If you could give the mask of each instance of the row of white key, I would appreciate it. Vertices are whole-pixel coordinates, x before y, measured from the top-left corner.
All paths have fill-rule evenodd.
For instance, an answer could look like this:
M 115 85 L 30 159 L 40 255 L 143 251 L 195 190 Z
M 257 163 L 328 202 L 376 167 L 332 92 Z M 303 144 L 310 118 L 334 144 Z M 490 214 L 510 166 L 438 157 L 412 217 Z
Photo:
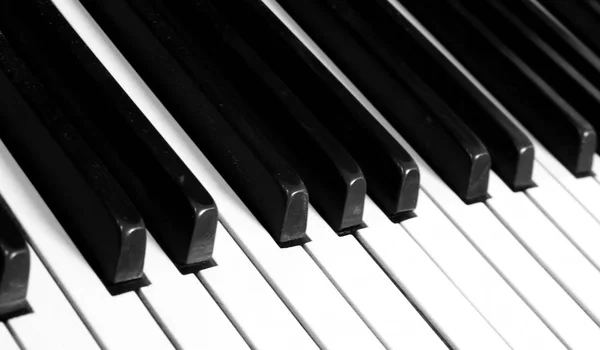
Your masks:
M 444 221 L 439 234 L 443 236 L 443 232 L 450 232 L 454 234 L 454 244 L 470 257 L 465 265 L 465 261 L 458 260 L 446 255 L 439 245 L 434 242 L 435 240 L 428 241 L 428 248 L 424 248 L 430 255 L 432 250 L 436 251 L 437 259 L 444 261 L 442 268 L 453 272 L 446 271 L 454 282 L 461 285 L 458 288 L 468 289 L 470 298 L 475 297 L 475 300 L 479 300 L 477 306 L 481 309 L 486 310 L 484 314 L 497 329 L 508 341 L 512 345 L 518 348 L 520 344 L 525 347 L 529 345 L 531 341 L 538 345 L 547 342 L 544 348 L 551 348 L 555 346 L 558 348 L 563 347 L 529 309 L 508 287 L 488 264 L 476 251 L 456 234 L 456 229 L 449 221 Z M 278 274 L 279 272 L 275 265 L 283 260 L 290 260 L 296 266 L 296 264 L 303 264 L 307 267 L 311 267 L 314 272 L 308 276 L 321 284 L 321 288 L 328 291 L 332 297 L 334 294 L 322 278 L 299 250 L 295 250 L 293 254 L 281 254 L 276 252 L 276 247 L 272 241 L 263 240 L 260 244 L 257 240 L 248 238 L 242 235 L 262 234 L 266 238 L 264 230 L 255 226 L 253 218 L 249 218 L 248 222 L 253 229 L 250 231 L 260 231 L 248 233 L 247 224 L 244 228 L 244 224 L 237 220 L 239 215 L 233 215 L 241 213 L 246 214 L 248 213 L 233 193 L 226 193 L 223 197 L 223 201 L 229 205 L 231 209 L 225 211 L 228 213 L 223 215 L 223 221 L 228 227 L 231 233 L 261 271 L 294 312 L 303 324 L 320 345 L 336 345 L 334 337 L 330 337 L 331 327 L 323 323 L 319 324 L 314 322 L 318 320 L 316 311 L 308 307 L 306 303 L 306 296 L 300 297 L 294 287 L 298 287 L 298 284 L 282 275 Z M 366 309 L 360 309 L 360 307 L 365 305 L 373 307 L 364 302 L 358 303 L 359 294 L 352 295 L 348 292 L 353 290 L 353 286 L 348 290 L 339 283 L 332 272 L 337 266 L 330 262 L 325 266 L 322 262 L 323 258 L 327 256 L 324 252 L 328 252 L 334 250 L 333 246 L 327 247 L 319 241 L 318 244 L 307 245 L 306 248 L 316 260 L 320 262 L 321 266 L 346 297 L 367 323 L 387 346 L 392 340 L 385 338 L 384 334 L 392 334 L 385 331 L 385 327 L 379 326 L 375 323 L 381 315 L 373 313 L 374 317 L 367 316 Z M 157 108 L 161 113 L 153 113 L 158 119 L 154 119 L 149 116 L 151 120 L 168 140 L 175 149 L 175 144 L 180 143 L 179 150 L 175 150 L 181 155 L 184 153 L 192 153 L 196 152 L 195 147 L 191 145 L 191 141 L 185 139 L 181 140 L 183 133 L 173 122 L 170 118 L 164 119 L 159 119 L 167 115 L 163 108 Z M 426 210 L 420 210 L 425 213 L 423 221 L 414 220 L 405 224 L 409 229 L 410 233 L 422 240 L 428 238 L 427 234 L 435 231 L 433 227 L 424 227 L 430 224 L 426 219 L 431 215 L 443 221 L 444 217 L 438 214 L 439 209 L 434 206 L 428 206 Z M 159 104 L 156 100 L 152 100 L 153 96 L 148 97 L 148 92 L 144 95 L 144 86 L 134 79 L 128 82 L 120 81 L 127 90 L 126 84 L 130 84 L 129 92 L 133 98 L 136 93 L 139 97 L 134 99 L 143 110 L 141 104 L 146 104 L 146 111 L 147 116 L 151 108 L 156 108 Z M 483 276 L 500 290 L 484 286 L 474 283 L 473 278 L 459 272 L 461 267 L 472 266 L 469 262 L 478 262 L 479 269 L 483 269 Z M 197 166 L 196 173 L 204 184 L 209 179 L 214 183 L 213 186 L 221 191 L 226 187 L 220 178 L 215 178 L 216 173 L 213 168 L 206 171 Z M 452 342 L 467 341 L 460 337 L 460 331 L 456 330 L 451 332 L 447 331 L 452 325 L 442 322 L 443 316 L 437 321 L 434 316 L 433 321 L 436 325 L 448 338 Z M 492 330 L 485 331 L 489 325 L 481 321 L 475 313 L 472 318 L 474 325 L 482 330 L 481 334 L 490 336 L 481 338 L 492 343 L 497 337 Z M 531 270 L 539 277 L 549 285 L 556 287 L 542 269 L 531 259 L 524 258 Z M 512 307 L 511 308 L 497 307 L 503 304 L 496 304 L 483 299 L 487 292 L 498 293 L 503 294 L 497 299 Z M 442 308 L 431 310 L 432 301 L 425 303 L 421 303 L 420 307 L 429 311 L 429 314 L 439 313 Z M 519 333 L 523 330 L 517 323 L 511 321 L 528 322 L 528 330 L 535 329 L 527 335 Z M 364 236 L 373 237 L 374 235 L 363 234 L 362 231 L 359 236 L 365 245 L 369 246 L 372 254 L 375 250 Z M 359 327 L 360 323 L 354 319 L 355 328 L 363 330 L 362 340 L 369 338 L 363 327 Z M 540 293 L 539 289 L 535 290 L 530 283 L 529 289 L 531 296 Z M 340 268 L 338 280 L 344 281 L 344 274 L 348 272 Z M 113 75 L 117 70 L 125 71 L 131 67 L 114 67 Z M 344 248 L 334 248 L 350 251 L 354 249 L 352 243 Z M 385 229 L 399 231 L 402 229 L 398 226 L 390 226 Z M 342 306 L 342 304 L 338 304 L 340 309 L 345 311 L 349 315 L 348 308 Z M 394 263 L 394 267 L 388 267 L 388 273 L 398 268 Z M 576 306 L 568 305 L 567 310 L 577 310 Z M 169 140 L 165 134 L 165 129 L 168 134 L 175 135 Z M 499 347 L 506 345 L 500 339 L 497 343 Z M 471 339 L 470 345 L 477 344 L 477 341 Z M 396 283 L 402 284 L 401 279 L 397 277 Z M 448 262 L 457 264 L 454 267 L 447 264 Z M 452 295 L 452 288 L 445 288 L 449 290 L 449 295 Z M 559 296 L 559 300 L 564 297 L 559 293 L 554 293 Z M 415 295 L 415 299 L 424 299 L 418 295 Z M 554 326 L 553 331 L 558 334 L 560 333 Z M 190 161 L 193 157 L 189 157 L 187 162 L 190 167 Z M 437 280 L 440 284 L 442 280 L 438 275 Z M 518 251 L 518 244 L 512 247 Z M 521 257 L 528 256 L 521 251 Z M 299 306 L 302 306 L 302 310 L 294 309 Z M 515 317 L 511 312 L 515 312 L 519 316 Z M 91 22 L 91 19 L 84 17 L 86 21 Z M 268 2 L 267 2 L 268 6 L 276 6 Z M 436 200 L 435 195 L 432 195 L 432 200 Z M 564 342 L 565 335 L 560 335 Z M 490 348 L 489 343 L 486 343 L 486 348 Z M 107 59 L 115 59 L 118 55 Z M 337 239 L 336 242 L 338 245 L 341 240 Z M 218 199 L 220 209 L 223 209 Z M 339 303 L 339 298 L 333 298 Z M 415 249 L 415 253 L 418 254 L 419 250 Z M 158 125 L 160 125 L 164 128 L 161 130 Z M 201 177 L 197 172 L 202 172 Z M 323 249 L 323 253 L 318 250 Z M 562 332 L 568 335 L 568 332 Z M 424 240 L 419 243 L 423 244 Z M 456 280 L 462 281 L 457 283 Z M 366 230 L 363 232 L 370 232 Z
M 422 196 L 416 213 L 421 213 L 422 219 L 412 219 L 403 224 L 413 236 L 448 275 L 500 333 L 504 336 L 508 343 L 515 348 L 531 348 L 531 346 L 541 346 L 545 348 L 564 348 L 563 345 L 501 278 L 467 241 L 462 238 L 451 223 L 431 204 L 426 196 Z M 558 290 L 559 289 L 541 267 L 520 247 L 516 241 L 511 240 L 512 245 L 528 263 L 531 271 Z M 336 68 L 299 28 L 294 28 L 296 35 L 321 58 L 335 74 Z M 535 287 L 532 283 L 526 283 L 531 296 L 543 295 L 543 290 Z M 286 15 L 276 5 L 268 2 L 273 10 L 282 18 Z M 422 175 L 422 186 L 427 190 L 428 181 L 431 187 L 432 180 Z M 487 226 L 475 224 L 476 229 L 485 232 Z M 493 223 L 497 222 L 492 214 L 487 216 Z M 286 19 L 289 27 L 294 27 L 293 21 Z M 356 95 L 364 101 L 366 100 L 354 88 Z M 337 78 L 346 79 L 338 70 Z M 511 238 L 505 230 L 503 230 L 504 237 Z M 422 172 L 425 164 L 419 159 Z M 506 257 L 511 257 L 510 252 L 504 252 Z M 346 86 L 352 88 L 351 84 L 346 80 Z M 512 264 L 513 272 L 519 273 Z M 448 193 L 437 193 L 439 197 Z M 577 305 L 571 308 L 577 312 Z M 457 204 L 465 206 L 460 200 Z M 437 194 L 432 194 L 434 201 Z M 569 300 L 568 295 L 563 300 Z M 528 329 L 526 335 L 523 329 Z M 467 218 L 474 218 L 471 214 Z M 479 278 L 474 278 L 479 273 Z M 481 281 L 486 279 L 488 283 Z M 482 208 L 485 214 L 486 209 Z
M 485 90 L 452 55 L 448 52 L 395 0 L 389 0 L 395 7 L 420 28 L 420 30 L 457 67 L 531 139 L 536 149 L 533 179 L 537 187 L 525 191 L 530 200 L 526 200 L 523 194 L 513 193 L 493 174 L 491 179 L 489 193 L 493 199 L 487 200 L 489 206 L 528 250 L 573 297 L 598 324 L 597 301 L 591 296 L 598 292 L 598 283 L 599 279 L 597 262 L 600 257 L 600 244 L 598 217 L 600 186 L 592 177 L 577 179 L 546 150 L 490 93 Z M 450 210 L 456 207 L 446 203 L 439 203 L 442 209 Z M 577 337 L 574 333 L 569 342 L 575 342 Z M 552 320 L 559 321 L 560 315 L 555 315 Z M 598 344 L 589 341 L 587 346 Z M 531 303 L 539 298 L 530 298 Z M 532 204 L 537 205 L 536 211 Z M 580 327 L 585 330 L 590 327 Z
M 198 273 L 199 278 L 234 324 L 249 345 L 254 349 L 276 350 L 280 349 L 301 350 L 319 349 L 314 342 L 304 330 L 300 324 L 244 254 L 220 223 L 217 232 L 213 257 L 218 265 L 215 267 L 203 270 Z
M 225 350 L 250 349 L 210 295 L 193 274 L 182 275 L 176 268 L 159 246 L 152 236 L 148 235 L 144 272 L 151 284 L 138 290 L 138 294 L 177 349 L 221 349 Z
M 445 345 L 412 305 L 352 235 L 340 237 L 331 229 L 315 210 L 310 207 L 307 231 L 312 241 L 304 245 L 304 247 L 363 319 L 388 349 L 446 349 Z

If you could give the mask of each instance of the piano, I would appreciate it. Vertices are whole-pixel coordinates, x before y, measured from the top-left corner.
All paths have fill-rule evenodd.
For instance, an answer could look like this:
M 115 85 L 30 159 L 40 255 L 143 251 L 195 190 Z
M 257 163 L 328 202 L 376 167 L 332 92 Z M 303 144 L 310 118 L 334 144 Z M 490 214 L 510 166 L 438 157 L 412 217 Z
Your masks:
M 3 0 L 0 13 L 0 350 L 237 349 L 354 349 L 577 350 L 600 349 L 600 145 L 596 131 L 600 127 L 600 1 L 472 0 Z

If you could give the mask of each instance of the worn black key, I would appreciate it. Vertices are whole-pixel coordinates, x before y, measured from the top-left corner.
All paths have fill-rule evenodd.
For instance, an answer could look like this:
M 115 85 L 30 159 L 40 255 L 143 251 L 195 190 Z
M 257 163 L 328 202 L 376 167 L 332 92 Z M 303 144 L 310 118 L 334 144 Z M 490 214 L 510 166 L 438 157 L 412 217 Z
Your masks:
M 570 105 L 566 102 L 553 90 L 541 78 L 507 47 L 481 25 L 471 19 L 467 19 L 446 0 L 402 0 L 403 5 L 483 84 L 500 102 L 576 176 L 584 176 L 590 174 L 594 151 L 596 147 L 596 133 L 592 126 Z
M 26 298 L 28 287 L 30 264 L 30 255 L 25 239 L 25 234 L 20 224 L 14 216 L 4 200 L 0 197 L 0 320 L 4 321 L 9 318 L 21 315 L 28 312 L 29 308 Z
M 139 281 L 142 276 L 145 252 L 146 232 L 142 219 L 112 177 L 74 130 L 60 120 L 50 118 L 51 110 L 37 110 L 37 116 L 10 81 L 4 72 L 0 72 L 0 137 L 78 248 L 108 288 L 126 282 Z M 56 140 L 38 117 L 52 127 L 52 133 L 61 137 Z M 0 47 L 5 51 L 5 41 Z
M 455 5 L 460 7 L 464 15 L 474 17 L 483 24 L 508 47 L 512 50 L 558 93 L 593 125 L 597 131 L 600 127 L 600 86 L 595 86 L 564 57 L 529 27 L 527 22 L 523 22 L 504 5 L 505 1 L 497 0 L 474 1 L 461 1 Z
M 214 98 L 214 90 L 223 90 L 228 80 L 239 92 L 237 103 L 221 96 L 213 100 L 216 105 L 235 104 L 253 112 L 244 114 L 247 122 L 257 128 L 292 165 L 299 174 L 309 190 L 311 202 L 335 231 L 345 232 L 361 224 L 366 188 L 366 182 L 358 165 L 279 78 L 221 17 L 209 3 L 195 3 L 192 7 L 170 2 L 134 0 L 130 2 L 157 36 L 185 66 L 206 93 Z M 164 12 L 169 10 L 172 24 L 180 23 L 179 32 L 187 33 L 187 43 L 165 22 L 157 8 Z M 234 125 L 242 116 L 222 111 Z M 201 48 L 210 53 L 218 67 L 198 48 Z M 218 77 L 217 69 L 225 76 Z
M 302 101 L 318 119 L 344 146 L 358 163 L 363 171 L 368 183 L 367 189 L 370 196 L 388 215 L 399 218 L 406 217 L 416 206 L 419 187 L 419 173 L 415 162 L 412 158 L 371 115 L 360 103 L 310 51 L 291 32 L 260 0 L 224 0 L 209 2 L 221 13 L 243 38 L 284 82 Z
M 398 74 L 402 74 L 404 65 L 410 67 L 429 85 L 484 142 L 492 157 L 492 165 L 497 174 L 514 190 L 520 190 L 532 186 L 532 174 L 534 159 L 533 143 L 499 110 L 484 96 L 472 92 L 467 88 L 457 83 L 449 68 L 440 63 L 428 52 L 427 47 L 430 43 L 424 38 L 411 35 L 404 25 L 395 21 L 394 16 L 377 3 L 367 3 L 356 0 L 326 0 L 332 11 L 350 27 L 357 38 L 392 69 Z M 428 48 L 432 51 L 437 49 L 433 47 Z
M 13 42 L 37 76 L 56 98 L 65 114 L 107 166 L 141 212 L 150 231 L 175 263 L 186 269 L 211 265 L 216 227 L 218 217 L 215 203 L 208 193 L 145 117 L 138 109 L 51 3 L 37 0 L 24 0 L 22 4 L 28 3 L 27 12 L 29 35 Z M 5 68 L 19 70 L 18 85 L 23 91 L 40 85 L 35 77 L 26 70 L 23 63 L 16 57 L 6 57 Z M 61 109 L 51 101 L 44 101 L 55 109 Z M 34 105 L 40 101 L 30 101 Z
M 400 76 L 390 69 L 353 38 L 351 34 L 343 25 L 326 7 L 325 2 L 318 0 L 309 0 L 301 2 L 284 0 L 279 2 L 317 43 L 366 95 L 400 133 L 459 196 L 468 203 L 485 199 L 487 195 L 488 174 L 491 164 L 489 154 L 479 139 L 455 116 L 453 111 L 411 70 L 405 67 Z
M 302 243 L 308 240 L 305 232 L 308 208 L 308 194 L 304 185 L 300 178 L 287 164 L 283 159 L 271 157 L 259 150 L 272 147 L 258 136 L 254 145 L 259 148 L 249 147 L 212 104 L 186 70 L 152 33 L 126 2 L 115 0 L 104 1 L 84 0 L 83 4 L 170 112 L 228 183 L 281 246 L 289 246 Z

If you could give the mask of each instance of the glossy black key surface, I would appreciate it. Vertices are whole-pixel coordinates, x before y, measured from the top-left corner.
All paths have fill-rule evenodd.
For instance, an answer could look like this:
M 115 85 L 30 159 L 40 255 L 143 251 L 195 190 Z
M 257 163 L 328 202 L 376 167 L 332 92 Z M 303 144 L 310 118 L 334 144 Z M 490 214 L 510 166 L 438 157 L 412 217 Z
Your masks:
M 142 0 L 131 0 L 132 7 L 136 9 L 156 35 L 178 58 L 217 105 L 235 105 L 246 113 L 232 115 L 231 110 L 222 112 L 234 124 L 239 124 L 239 118 L 246 118 L 246 122 L 259 130 L 292 165 L 308 188 L 311 202 L 335 231 L 345 232 L 361 224 L 366 190 L 366 182 L 358 165 L 279 78 L 224 20 L 208 3 L 198 2 L 188 7 L 180 3 Z M 223 91 L 228 82 L 240 93 L 232 101 L 224 96 L 215 96 L 215 89 Z M 181 37 L 164 20 L 161 12 L 169 12 L 171 25 L 180 23 L 178 32 L 183 33 Z M 213 64 L 204 51 L 208 52 L 217 64 Z M 183 40 L 183 35 L 187 36 L 187 40 Z
M 596 130 L 600 129 L 600 86 L 594 86 L 592 82 L 557 51 L 553 48 L 551 43 L 547 42 L 528 26 L 528 22 L 523 22 L 504 5 L 505 1 L 497 0 L 488 0 L 475 2 L 460 0 L 457 6 L 461 6 L 463 14 L 476 17 L 481 22 L 508 47 L 512 50 L 558 93 L 593 125 Z M 600 147 L 600 143 L 596 146 Z
M 52 119 L 54 111 L 48 109 L 32 110 L 11 82 L 4 72 L 0 72 L 0 137 L 42 197 L 88 262 L 109 288 L 117 284 L 141 279 L 143 269 L 146 241 L 146 231 L 142 219 L 104 167 L 90 150 L 86 148 L 80 137 L 60 119 Z M 62 136 L 56 141 L 35 113 L 47 123 L 52 122 L 53 134 Z M 29 91 L 39 93 L 37 97 L 41 102 L 46 99 L 42 87 Z M 4 39 L 0 47 L 4 53 L 0 56 L 5 59 L 8 48 Z M 18 72 L 13 71 L 14 76 L 18 76 Z
M 593 11 L 599 15 L 600 15 L 600 1 L 596 0 L 585 0 L 586 3 Z
M 514 190 L 521 190 L 533 185 L 532 176 L 534 153 L 532 142 L 499 110 L 484 96 L 470 91 L 456 82 L 449 68 L 440 63 L 422 45 L 428 46 L 428 40 L 411 35 L 402 23 L 396 22 L 394 16 L 377 3 L 368 3 L 358 0 L 326 0 L 332 11 L 352 29 L 356 37 L 392 69 L 401 75 L 405 65 L 410 67 L 429 85 L 484 142 L 492 157 L 492 165 L 497 174 Z M 436 50 L 433 46 L 429 50 Z
M 305 232 L 308 208 L 308 194 L 304 185 L 299 176 L 284 163 L 247 146 L 244 141 L 211 103 L 205 94 L 179 62 L 154 35 L 126 2 L 118 0 L 100 1 L 86 0 L 82 3 L 174 117 L 233 189 L 270 233 L 279 245 L 288 246 L 302 243 L 308 240 Z M 262 140 L 257 140 L 261 147 L 271 147 L 264 144 Z
M 283 7 L 365 94 L 399 132 L 459 196 L 467 203 L 483 200 L 487 197 L 487 188 L 489 172 L 491 165 L 489 154 L 481 142 L 454 114 L 452 110 L 410 69 L 403 69 L 402 75 L 396 74 L 353 38 L 351 34 L 343 25 L 328 9 L 323 1 L 317 0 L 298 1 L 284 0 L 279 2 Z
M 25 239 L 25 232 L 3 199 L 0 197 L 0 321 L 28 312 L 29 308 L 26 299 L 30 270 L 30 255 Z
M 584 176 L 590 173 L 596 145 L 596 133 L 592 126 L 570 105 L 566 102 L 517 56 L 481 25 L 472 19 L 468 19 L 455 9 L 450 0 L 403 0 L 402 3 L 423 25 L 430 32 L 541 142 L 545 145 L 548 150 L 576 176 Z
M 388 215 L 399 218 L 407 216 L 416 207 L 419 188 L 419 171 L 415 162 L 412 158 L 371 115 L 359 102 L 270 10 L 261 0 L 224 0 L 208 2 L 219 11 L 246 41 L 284 82 L 302 101 L 318 119 L 344 146 L 359 164 L 367 180 L 367 189 L 370 196 Z
M 208 193 L 145 117 L 138 109 L 52 4 L 46 1 L 26 0 L 22 3 L 29 3 L 28 19 L 31 28 L 37 29 L 23 42 L 18 42 L 20 50 L 36 74 L 53 93 L 68 118 L 91 146 L 128 194 L 141 213 L 150 231 L 175 263 L 186 269 L 213 264 L 212 254 L 218 216 L 215 203 Z M 36 85 L 34 76 L 25 77 L 22 72 L 20 84 L 25 89 L 25 84 Z M 13 66 L 18 66 L 15 58 Z
M 600 31 L 600 19 L 594 11 L 586 2 L 586 0 L 576 1 L 542 1 L 536 0 L 531 3 L 537 2 L 546 9 L 575 35 L 595 52 L 596 56 L 600 54 L 600 38 L 598 34 Z
M 496 0 L 492 2 L 497 9 L 505 8 L 512 14 L 511 21 L 513 23 L 517 20 L 525 24 L 529 28 L 542 40 L 549 45 L 549 49 L 555 50 L 571 65 L 596 87 L 600 87 L 600 58 L 586 45 L 575 36 L 566 34 L 563 25 L 555 19 L 551 19 L 546 12 L 541 11 L 530 3 L 528 0 L 512 1 L 498 1 Z M 558 56 L 551 55 L 552 60 Z

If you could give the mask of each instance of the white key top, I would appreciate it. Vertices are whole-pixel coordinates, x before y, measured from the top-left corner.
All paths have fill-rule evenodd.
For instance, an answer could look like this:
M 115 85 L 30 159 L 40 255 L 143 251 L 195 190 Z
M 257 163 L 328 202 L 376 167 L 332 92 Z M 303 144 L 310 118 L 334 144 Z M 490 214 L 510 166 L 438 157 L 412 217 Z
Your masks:
M 359 240 L 384 269 L 392 279 L 427 318 L 444 338 L 453 348 L 469 350 L 490 349 L 511 349 L 474 307 L 458 290 L 441 270 L 436 265 L 400 225 L 392 224 L 389 220 L 368 197 L 364 211 L 364 221 L 369 227 L 358 231 L 357 236 Z
M 60 349 L 65 350 L 100 349 L 98 345 L 56 284 L 31 247 L 30 248 L 30 274 L 28 287 L 27 300 L 32 308 L 33 313 L 10 319 L 8 324 L 25 349 L 30 350 Z
M 600 156 L 597 154 L 594 155 L 594 160 L 592 166 L 592 170 L 594 173 L 597 180 L 600 175 Z
M 134 292 L 127 293 L 112 297 L 72 242 L 4 145 L 0 141 L 0 192 L 27 233 L 30 242 L 44 265 L 50 267 L 50 272 L 61 289 L 101 346 L 106 349 L 173 349 L 172 345 Z
M 589 349 L 592 344 L 600 344 L 600 330 L 588 316 L 506 228 L 484 204 L 480 203 L 466 206 L 438 177 L 439 186 L 429 186 L 432 190 L 433 198 L 446 214 L 472 243 L 485 257 L 523 299 L 561 340 L 571 349 Z M 493 172 L 490 178 L 489 193 L 493 198 L 505 191 L 510 191 Z
M 219 186 L 222 190 L 219 194 L 229 194 L 229 201 L 212 191 L 211 186 L 201 179 L 213 194 L 223 218 L 227 222 L 228 230 L 280 297 L 293 312 L 319 346 L 329 349 L 380 349 L 382 345 L 303 249 L 299 246 L 281 249 L 253 217 L 228 187 L 224 192 L 225 185 Z
M 318 347 L 244 254 L 220 223 L 218 225 L 213 257 L 218 265 L 212 268 L 203 270 L 198 273 L 199 278 L 232 321 L 251 347 L 255 349 L 276 350 L 282 349 L 297 350 L 303 350 L 318 349 Z
M 579 304 L 595 320 L 596 324 L 600 324 L 600 300 L 597 296 L 600 292 L 600 273 L 527 197 L 522 193 L 515 193 L 505 188 L 504 192 L 496 189 L 494 196 L 487 201 L 488 206 L 513 234 Z M 502 188 L 492 183 L 492 187 Z
M 417 217 L 406 220 L 401 223 L 404 228 L 438 265 L 470 301 L 490 323 L 504 338 L 513 349 L 564 349 L 563 345 L 489 264 L 428 197 L 425 193 L 421 192 L 419 196 L 419 203 L 415 211 Z
M 16 341 L 10 333 L 5 324 L 1 323 L 0 324 L 0 349 L 5 350 L 22 350 L 19 346 Z
M 181 275 L 152 236 L 148 234 L 148 242 L 144 269 L 144 273 L 151 283 L 151 285 L 141 288 L 138 293 L 171 340 L 178 349 L 221 349 L 226 350 L 245 349 L 249 348 L 237 331 L 194 274 Z
M 561 163 L 536 141 L 534 139 L 534 144 L 536 147 L 536 159 L 547 171 L 555 179 L 600 223 L 600 201 L 597 199 L 600 198 L 600 184 L 591 176 L 577 178 L 570 173 Z
M 270 236 L 243 204 L 210 163 L 198 150 L 193 143 L 122 56 L 81 5 L 74 0 L 56 0 L 57 7 L 81 37 L 166 140 L 199 180 L 205 185 L 217 203 L 222 223 L 269 283 L 320 346 L 332 349 L 381 349 L 381 344 L 360 318 L 301 247 L 282 249 L 278 247 Z
M 600 222 L 596 221 L 592 215 L 582 207 L 580 203 L 559 183 L 549 174 L 543 166 L 538 166 L 534 173 L 533 180 L 538 186 L 525 191 L 528 196 L 583 254 L 598 268 L 600 268 Z
M 447 349 L 446 346 L 393 283 L 367 253 L 352 234 L 340 238 L 311 206 L 310 208 L 307 232 L 312 241 L 303 245 L 306 249 L 350 303 L 388 349 Z

